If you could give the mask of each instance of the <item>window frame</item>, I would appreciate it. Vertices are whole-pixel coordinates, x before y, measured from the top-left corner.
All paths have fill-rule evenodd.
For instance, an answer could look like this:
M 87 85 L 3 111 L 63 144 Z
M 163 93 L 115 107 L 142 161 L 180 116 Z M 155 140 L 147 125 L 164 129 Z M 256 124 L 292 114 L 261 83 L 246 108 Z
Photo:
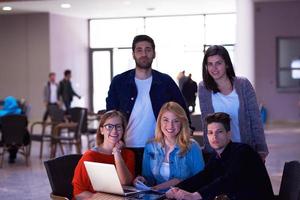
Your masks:
M 300 77 L 297 82 L 298 82 L 297 86 L 283 86 L 281 83 L 281 73 L 284 72 L 290 72 L 292 78 L 292 72 L 295 71 L 299 71 L 300 74 L 300 68 L 293 68 L 290 66 L 284 65 L 286 66 L 281 66 L 281 57 L 282 57 L 281 53 L 283 50 L 281 49 L 281 45 L 280 45 L 283 40 L 290 40 L 289 42 L 293 41 L 294 40 L 299 40 L 299 41 L 298 45 L 300 46 L 300 37 L 286 37 L 288 36 L 282 37 L 281 36 L 276 38 L 276 87 L 278 92 L 287 93 L 296 93 L 300 91 Z M 300 48 L 299 49 L 299 57 L 300 55 Z M 300 58 L 300 57 L 298 58 L 299 60 Z

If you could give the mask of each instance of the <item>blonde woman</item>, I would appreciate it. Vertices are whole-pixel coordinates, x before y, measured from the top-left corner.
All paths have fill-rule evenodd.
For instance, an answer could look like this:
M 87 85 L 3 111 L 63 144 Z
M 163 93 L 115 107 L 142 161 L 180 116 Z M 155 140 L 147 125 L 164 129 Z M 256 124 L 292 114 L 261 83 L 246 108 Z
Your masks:
M 90 181 L 86 170 L 84 165 L 84 161 L 88 161 L 104 163 L 113 164 L 116 166 L 117 172 L 122 185 L 131 185 L 134 173 L 135 164 L 134 153 L 131 151 L 123 148 L 124 145 L 123 140 L 126 124 L 126 119 L 121 112 L 114 110 L 105 113 L 101 118 L 99 126 L 97 133 L 97 145 L 93 148 L 84 153 L 75 170 L 73 181 L 73 194 L 76 199 L 89 199 L 94 195 L 95 191 L 94 191 Z
M 182 181 L 183 180 L 196 174 L 204 168 L 204 163 L 200 147 L 197 142 L 190 138 L 191 132 L 186 114 L 183 108 L 178 104 L 174 102 L 168 102 L 163 105 L 159 113 L 156 126 L 155 137 L 152 141 L 146 144 L 144 152 L 142 172 L 142 176 L 138 176 L 134 181 L 135 184 L 140 181 L 156 190 L 166 190 Z

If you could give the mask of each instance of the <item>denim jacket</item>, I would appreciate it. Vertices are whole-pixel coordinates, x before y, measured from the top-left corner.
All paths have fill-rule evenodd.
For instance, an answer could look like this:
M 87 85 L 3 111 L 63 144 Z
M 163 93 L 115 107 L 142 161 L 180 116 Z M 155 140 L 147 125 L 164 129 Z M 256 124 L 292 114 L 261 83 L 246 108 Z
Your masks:
M 114 77 L 110 85 L 108 93 L 108 97 L 106 99 L 106 109 L 109 110 L 116 109 L 126 114 L 128 120 L 131 114 L 137 95 L 137 88 L 135 84 L 135 68 L 125 72 Z M 188 112 L 184 99 L 178 87 L 174 81 L 169 75 L 159 72 L 155 70 L 152 70 L 152 82 L 150 90 L 150 97 L 153 110 L 155 118 L 157 119 L 160 109 L 164 103 L 171 101 L 177 102 Z
M 174 150 L 170 153 L 169 158 L 170 170 L 170 175 L 169 180 L 176 178 L 183 180 L 188 178 L 194 175 L 203 170 L 204 166 L 204 162 L 201 149 L 197 142 L 191 138 L 191 144 L 189 149 L 183 156 L 179 155 L 180 149 L 178 145 L 175 146 Z M 152 186 L 166 181 L 160 174 L 160 169 L 164 159 L 165 155 L 164 149 L 161 144 L 153 141 L 154 142 L 147 143 L 145 147 L 143 161 L 142 175 L 147 179 L 147 185 Z

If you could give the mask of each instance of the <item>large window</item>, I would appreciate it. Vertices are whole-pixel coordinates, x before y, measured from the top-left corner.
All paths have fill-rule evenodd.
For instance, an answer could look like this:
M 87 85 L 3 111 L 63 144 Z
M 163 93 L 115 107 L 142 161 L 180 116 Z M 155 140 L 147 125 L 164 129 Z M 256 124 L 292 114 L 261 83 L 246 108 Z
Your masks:
M 292 37 L 288 38 L 278 38 L 277 41 L 277 55 L 278 61 L 277 59 L 278 71 L 277 86 L 280 92 L 281 91 L 299 91 L 300 87 L 300 38 L 298 37 Z
M 90 20 L 90 48 L 104 48 L 125 47 L 130 47 L 132 39 L 135 35 L 144 33 L 144 18 L 130 18 L 128 19 L 108 19 Z
M 152 69 L 157 69 L 163 73 L 167 73 L 177 82 L 176 78 L 179 72 L 185 70 L 186 75 L 192 73 L 192 79 L 199 83 L 202 79 L 202 63 L 204 48 L 208 45 L 219 44 L 228 46 L 232 57 L 234 49 L 236 28 L 236 14 L 214 14 L 182 16 L 154 17 L 127 18 L 121 19 L 96 19 L 90 21 L 90 46 L 91 50 L 99 48 L 107 49 L 111 49 L 112 62 L 110 63 L 111 75 L 114 76 L 136 66 L 132 57 L 131 43 L 135 35 L 140 34 L 146 34 L 150 36 L 154 39 L 156 46 L 156 58 L 153 62 Z M 105 99 L 107 95 L 108 87 L 109 83 L 105 83 L 100 85 L 102 93 L 94 96 L 100 92 L 92 91 L 94 111 L 105 108 Z M 93 62 L 91 67 L 99 69 L 106 66 L 106 64 L 97 64 Z M 97 79 L 98 74 L 93 74 L 93 79 Z M 110 77 L 104 81 L 110 81 L 112 77 Z M 201 109 L 195 108 L 197 112 Z
M 106 107 L 105 98 L 107 94 L 107 88 L 109 87 L 111 79 L 111 74 L 112 58 L 111 53 L 112 55 L 112 50 L 110 49 L 99 49 L 97 50 L 93 50 L 92 53 L 92 62 L 93 68 L 92 73 L 92 77 L 93 99 L 92 106 L 95 111 L 101 110 Z
M 201 64 L 203 55 L 204 31 L 204 18 L 202 14 L 198 16 L 188 16 L 168 17 L 164 17 L 146 18 L 145 23 L 146 30 L 145 32 L 155 39 L 157 49 L 156 47 L 157 56 L 155 65 L 152 67 L 158 69 L 161 71 L 167 73 L 175 80 L 177 76 L 180 71 L 185 70 L 187 74 L 192 73 L 192 78 L 198 82 L 201 78 Z

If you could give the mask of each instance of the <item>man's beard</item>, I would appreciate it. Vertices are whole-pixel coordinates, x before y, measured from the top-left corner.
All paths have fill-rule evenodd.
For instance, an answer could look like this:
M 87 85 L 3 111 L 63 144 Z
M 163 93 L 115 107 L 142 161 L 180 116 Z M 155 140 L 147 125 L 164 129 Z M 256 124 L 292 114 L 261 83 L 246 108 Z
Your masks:
M 136 67 L 142 69 L 150 69 L 152 65 L 153 60 L 146 62 L 140 62 L 136 59 L 135 58 Z

